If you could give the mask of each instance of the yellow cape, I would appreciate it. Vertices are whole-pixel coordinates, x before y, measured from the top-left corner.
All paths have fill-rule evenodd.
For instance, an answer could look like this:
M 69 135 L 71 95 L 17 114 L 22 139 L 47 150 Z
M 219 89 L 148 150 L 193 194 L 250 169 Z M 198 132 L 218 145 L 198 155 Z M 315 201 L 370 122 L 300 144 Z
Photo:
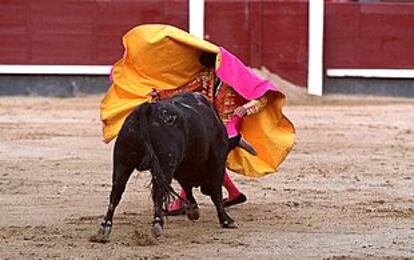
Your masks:
M 195 37 L 184 31 L 169 25 L 141 25 L 130 30 L 123 38 L 123 43 L 125 50 L 123 58 L 118 61 L 113 65 L 112 74 L 113 82 L 107 93 L 101 102 L 101 119 L 103 123 L 103 136 L 105 142 L 109 142 L 117 136 L 126 118 L 133 109 L 145 102 L 151 101 L 151 93 L 153 89 L 159 90 L 174 89 L 186 84 L 196 77 L 203 68 L 199 63 L 198 58 L 202 52 L 220 53 L 219 47 L 213 44 Z M 243 175 L 258 177 L 274 172 L 294 145 L 294 128 L 292 123 L 283 115 L 281 111 L 284 100 L 283 94 L 276 92 L 268 94 L 270 101 L 264 110 L 257 114 L 244 118 L 242 126 L 242 133 L 245 138 L 254 145 L 258 152 L 258 156 L 254 157 L 239 149 L 235 149 L 229 156 L 227 166 L 232 170 Z M 216 68 L 220 67 L 220 55 L 218 55 Z
M 197 76 L 202 69 L 202 65 L 198 62 L 198 58 L 202 52 L 219 53 L 219 48 L 215 45 L 192 36 L 186 32 L 172 26 L 164 25 L 143 25 L 134 28 L 127 33 L 123 38 L 123 43 L 125 50 L 123 58 L 114 64 L 112 70 L 112 74 L 113 82 L 108 92 L 101 102 L 101 119 L 103 123 L 103 136 L 105 142 L 109 142 L 116 137 L 123 123 L 128 115 L 134 108 L 143 103 L 151 100 L 150 94 L 153 89 L 159 90 L 170 89 L 174 89 L 187 83 Z
M 239 148 L 237 148 L 230 152 L 227 162 L 227 167 L 233 171 L 240 174 L 251 177 L 261 177 L 268 174 L 276 172 L 277 168 L 283 161 L 293 147 L 294 143 L 295 131 L 293 124 L 289 120 L 282 112 L 282 107 L 285 102 L 285 96 L 280 92 L 267 92 L 266 95 L 269 101 L 265 108 L 260 112 L 243 118 L 241 129 L 241 133 L 244 138 L 256 148 L 258 155 L 254 156 Z

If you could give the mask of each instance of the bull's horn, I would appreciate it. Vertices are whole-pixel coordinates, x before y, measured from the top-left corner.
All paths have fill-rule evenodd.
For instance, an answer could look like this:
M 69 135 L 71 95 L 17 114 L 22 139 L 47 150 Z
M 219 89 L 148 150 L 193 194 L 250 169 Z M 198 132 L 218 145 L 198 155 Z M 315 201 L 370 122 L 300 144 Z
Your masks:
M 246 140 L 242 137 L 241 137 L 239 142 L 237 146 L 238 146 L 243 149 L 250 153 L 251 154 L 255 156 L 257 155 L 257 152 L 253 146 Z

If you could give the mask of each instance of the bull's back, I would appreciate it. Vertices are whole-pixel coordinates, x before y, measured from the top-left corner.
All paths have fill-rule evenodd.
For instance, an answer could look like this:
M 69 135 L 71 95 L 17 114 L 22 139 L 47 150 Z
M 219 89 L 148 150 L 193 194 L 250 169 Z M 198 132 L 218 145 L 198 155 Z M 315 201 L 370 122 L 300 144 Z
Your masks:
M 186 155 L 184 159 L 185 164 L 199 163 L 201 165 L 205 165 L 210 155 L 211 150 L 221 146 L 225 147 L 227 144 L 227 137 L 225 128 L 218 115 L 213 105 L 209 102 L 207 98 L 201 94 L 197 93 L 186 93 L 174 97 L 166 102 L 171 104 L 179 113 L 184 122 L 186 135 Z
M 170 103 L 171 102 L 177 106 L 177 109 L 187 116 L 190 131 L 194 134 L 200 133 L 204 133 L 206 138 L 212 138 L 216 139 L 218 136 L 222 136 L 226 134 L 225 128 L 216 110 L 212 104 L 208 100 L 204 95 L 197 93 L 184 93 L 186 94 L 179 95 L 171 99 Z

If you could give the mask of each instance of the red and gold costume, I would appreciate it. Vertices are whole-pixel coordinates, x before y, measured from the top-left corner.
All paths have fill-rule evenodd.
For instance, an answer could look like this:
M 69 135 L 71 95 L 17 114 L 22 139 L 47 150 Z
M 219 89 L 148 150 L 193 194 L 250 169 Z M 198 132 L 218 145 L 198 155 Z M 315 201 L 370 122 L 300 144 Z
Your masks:
M 201 72 L 197 77 L 190 82 L 176 89 L 168 90 L 163 90 L 157 93 L 156 94 L 158 99 L 162 100 L 167 99 L 184 92 L 199 92 L 203 94 L 213 103 L 217 110 L 221 119 L 222 119 L 225 124 L 233 118 L 235 109 L 242 106 L 246 109 L 248 115 L 254 114 L 259 112 L 267 105 L 267 98 L 264 96 L 254 100 L 249 101 L 244 98 L 235 91 L 228 85 L 222 82 L 220 84 L 215 91 L 214 86 L 217 79 L 213 71 L 206 69 Z

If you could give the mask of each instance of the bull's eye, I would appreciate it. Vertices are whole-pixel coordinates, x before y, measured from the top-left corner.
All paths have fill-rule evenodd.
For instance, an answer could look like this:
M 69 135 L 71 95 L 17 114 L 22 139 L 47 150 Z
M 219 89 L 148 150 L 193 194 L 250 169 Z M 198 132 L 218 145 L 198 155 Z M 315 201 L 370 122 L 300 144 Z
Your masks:
M 172 116 L 170 115 L 167 119 L 166 123 L 168 124 L 166 125 L 173 125 L 177 117 L 176 116 Z
M 174 124 L 177 117 L 176 115 L 172 115 L 168 113 L 168 111 L 164 109 L 163 111 L 162 109 L 162 116 L 161 118 L 162 120 L 165 124 L 170 126 Z

